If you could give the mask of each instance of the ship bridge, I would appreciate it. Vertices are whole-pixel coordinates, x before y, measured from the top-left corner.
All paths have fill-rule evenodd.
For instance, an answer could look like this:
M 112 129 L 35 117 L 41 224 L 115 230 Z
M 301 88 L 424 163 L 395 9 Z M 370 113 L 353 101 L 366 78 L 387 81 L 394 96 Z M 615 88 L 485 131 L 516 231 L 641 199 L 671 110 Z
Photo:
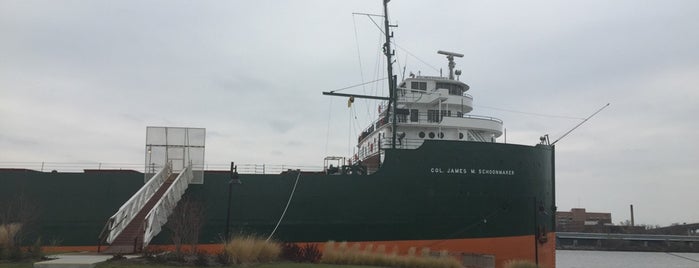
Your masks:
M 381 148 L 395 147 L 402 149 L 414 149 L 422 145 L 425 140 L 446 140 L 461 141 L 494 142 L 503 134 L 503 121 L 494 117 L 469 114 L 473 109 L 473 96 L 466 93 L 470 88 L 467 84 L 459 80 L 462 71 L 455 69 L 454 57 L 462 57 L 463 55 L 451 52 L 440 51 L 437 53 L 446 55 L 449 62 L 449 77 L 437 76 L 425 76 L 412 74 L 397 86 L 396 93 L 395 119 L 396 131 L 396 145 L 391 144 L 393 132 L 393 116 L 389 116 L 387 103 L 379 107 L 380 117 L 370 124 L 360 135 L 358 139 L 358 150 L 356 159 L 362 160 L 367 165 L 378 166 L 382 152 Z

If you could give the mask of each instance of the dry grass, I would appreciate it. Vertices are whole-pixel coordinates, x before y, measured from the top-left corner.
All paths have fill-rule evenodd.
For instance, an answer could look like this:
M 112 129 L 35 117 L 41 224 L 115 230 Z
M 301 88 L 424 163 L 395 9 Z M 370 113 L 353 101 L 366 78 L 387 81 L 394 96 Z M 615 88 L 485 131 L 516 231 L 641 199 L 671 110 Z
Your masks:
M 417 268 L 425 267 L 444 268 L 459 268 L 463 266 L 457 259 L 450 257 L 446 251 L 440 252 L 439 257 L 431 257 L 431 252 L 429 248 L 423 248 L 420 252 L 420 256 L 415 256 L 416 248 L 410 248 L 407 256 L 398 256 L 398 248 L 394 247 L 390 253 L 386 254 L 384 245 L 379 245 L 374 252 L 374 245 L 370 244 L 361 250 L 361 244 L 355 243 L 348 247 L 347 242 L 342 242 L 338 244 L 333 241 L 325 243 L 323 255 L 321 259 L 321 263 L 331 264 L 354 265 L 364 265 L 388 267 Z
M 17 223 L 12 223 L 10 224 L 0 225 L 0 245 L 11 246 L 12 246 L 15 235 L 19 232 L 21 228 L 21 224 Z
M 504 267 L 507 268 L 539 268 L 541 267 L 531 261 L 521 260 L 511 260 L 506 262 Z
M 245 236 L 243 237 L 237 237 L 226 242 L 224 246 L 224 250 L 228 255 L 232 263 L 244 264 L 259 263 L 267 263 L 272 262 L 278 259 L 281 252 L 281 248 L 280 244 L 260 238 L 252 236 Z

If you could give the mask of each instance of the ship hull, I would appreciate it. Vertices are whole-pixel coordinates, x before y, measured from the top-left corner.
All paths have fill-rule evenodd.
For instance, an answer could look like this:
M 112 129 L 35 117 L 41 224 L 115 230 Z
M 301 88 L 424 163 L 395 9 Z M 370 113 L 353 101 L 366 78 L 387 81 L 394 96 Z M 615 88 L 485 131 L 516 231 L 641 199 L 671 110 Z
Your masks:
M 230 230 L 233 235 L 250 234 L 266 237 L 279 225 L 273 235 L 274 239 L 287 242 L 320 243 L 336 241 L 382 244 L 389 248 L 397 246 L 399 251 L 407 252 L 410 247 L 429 247 L 432 251 L 447 250 L 453 253 L 472 253 L 493 255 L 499 268 L 508 260 L 523 259 L 541 263 L 548 267 L 555 267 L 554 217 L 554 149 L 549 146 L 528 146 L 493 143 L 445 141 L 426 141 L 420 148 L 412 150 L 386 150 L 385 161 L 377 172 L 367 175 L 333 175 L 291 172 L 279 174 L 240 174 L 241 183 L 231 186 L 231 205 L 227 205 L 229 176 L 228 172 L 206 172 L 204 185 L 190 185 L 187 194 L 203 202 L 206 208 L 206 219 L 200 241 L 205 244 L 218 243 L 226 229 L 226 214 L 230 208 Z M 111 179 L 106 185 L 119 185 L 119 178 L 99 173 L 76 173 L 71 175 L 25 172 L 24 191 L 37 201 L 37 206 L 56 211 L 39 220 L 39 233 L 44 237 L 58 236 L 67 245 L 93 245 L 105 219 L 120 206 L 114 200 L 124 200 L 140 186 L 132 174 L 121 176 L 121 185 L 108 190 L 94 183 L 102 179 Z M 60 208 L 61 198 L 35 191 L 48 186 L 40 184 L 26 185 L 27 180 L 42 177 L 50 185 L 62 175 L 73 178 L 72 182 L 64 181 L 62 186 L 75 204 Z M 154 243 L 168 243 L 167 232 L 155 238 Z M 77 223 L 88 236 L 69 231 Z M 9 179 L 7 173 L 1 172 L 0 181 Z

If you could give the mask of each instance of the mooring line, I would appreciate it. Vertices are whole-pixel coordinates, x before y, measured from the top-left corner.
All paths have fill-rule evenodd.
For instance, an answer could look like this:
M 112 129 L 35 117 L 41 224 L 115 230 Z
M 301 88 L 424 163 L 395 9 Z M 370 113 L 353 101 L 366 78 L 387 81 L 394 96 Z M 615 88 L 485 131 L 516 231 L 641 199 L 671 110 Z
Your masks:
M 696 260 L 688 257 L 682 256 L 678 254 L 667 252 L 665 252 L 666 254 L 680 258 L 681 258 L 695 262 L 699 262 L 699 260 Z
M 294 195 L 301 173 L 300 170 L 295 181 L 292 191 L 284 209 L 284 210 L 280 218 L 272 232 L 266 240 L 267 241 L 269 241 L 273 236 L 278 228 L 284 217 L 287 211 L 291 201 Z

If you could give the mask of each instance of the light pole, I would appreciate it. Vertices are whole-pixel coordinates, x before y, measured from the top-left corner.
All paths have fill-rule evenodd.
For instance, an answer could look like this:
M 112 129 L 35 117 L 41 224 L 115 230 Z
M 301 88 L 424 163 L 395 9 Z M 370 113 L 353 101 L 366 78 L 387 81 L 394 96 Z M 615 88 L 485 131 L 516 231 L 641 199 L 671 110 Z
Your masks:
M 230 179 L 228 183 L 228 193 L 227 212 L 225 232 L 225 239 L 230 239 L 230 220 L 231 208 L 232 188 L 233 184 L 242 184 L 242 183 L 239 178 L 239 174 L 237 172 L 237 166 L 235 166 L 234 162 L 231 162 L 230 175 Z

